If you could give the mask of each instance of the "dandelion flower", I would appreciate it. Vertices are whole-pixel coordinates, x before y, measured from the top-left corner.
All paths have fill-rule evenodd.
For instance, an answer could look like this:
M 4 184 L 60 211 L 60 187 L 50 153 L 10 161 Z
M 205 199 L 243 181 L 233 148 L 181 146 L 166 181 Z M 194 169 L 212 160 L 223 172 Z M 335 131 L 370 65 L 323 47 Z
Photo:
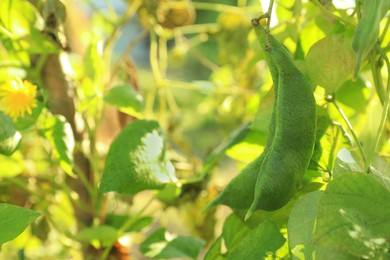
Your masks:
M 32 114 L 32 108 L 37 106 L 35 97 L 37 92 L 37 87 L 29 82 L 24 80 L 23 82 L 19 79 L 14 79 L 6 82 L 0 85 L 0 110 L 4 111 L 8 115 L 14 119 L 16 119 L 20 117 L 24 117 L 25 113 Z

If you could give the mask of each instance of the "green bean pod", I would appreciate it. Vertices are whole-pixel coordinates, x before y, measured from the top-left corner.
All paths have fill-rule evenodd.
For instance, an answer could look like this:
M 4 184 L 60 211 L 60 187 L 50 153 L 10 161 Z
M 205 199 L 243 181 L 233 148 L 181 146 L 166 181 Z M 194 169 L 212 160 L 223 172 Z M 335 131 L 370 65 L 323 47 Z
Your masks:
M 265 54 L 273 82 L 274 94 L 274 99 L 273 112 L 271 118 L 267 139 L 263 153 L 245 167 L 236 177 L 232 179 L 222 192 L 206 207 L 206 209 L 214 206 L 220 204 L 226 205 L 234 209 L 247 209 L 250 207 L 254 197 L 256 181 L 259 174 L 261 166 L 266 155 L 267 154 L 273 139 L 276 127 L 276 121 L 275 119 L 276 113 L 278 86 L 278 72 L 274 63 L 272 62 L 269 50 L 274 46 L 281 44 L 274 38 L 270 34 L 270 42 L 271 46 L 269 46 L 266 31 L 261 28 L 258 30 L 254 30 L 257 36 L 260 44 Z
M 272 47 L 270 51 L 271 59 L 278 72 L 278 87 L 275 119 L 276 127 L 273 139 L 268 152 L 265 157 L 261 166 L 260 173 L 257 179 L 254 199 L 247 213 L 246 218 L 250 217 L 255 210 L 260 209 L 271 211 L 281 208 L 291 199 L 302 179 L 307 169 L 314 149 L 316 126 L 316 110 L 315 101 L 310 84 L 303 74 L 299 71 L 288 53 L 281 44 Z M 255 26 L 255 30 L 262 30 L 264 29 Z

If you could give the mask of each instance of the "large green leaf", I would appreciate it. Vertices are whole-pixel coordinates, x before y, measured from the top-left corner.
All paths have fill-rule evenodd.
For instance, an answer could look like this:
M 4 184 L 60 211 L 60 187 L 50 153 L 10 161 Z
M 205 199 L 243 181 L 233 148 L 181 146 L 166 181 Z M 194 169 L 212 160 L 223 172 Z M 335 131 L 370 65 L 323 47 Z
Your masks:
M 227 259 L 235 260 L 240 259 L 252 260 L 263 259 L 270 254 L 274 254 L 285 243 L 285 239 L 280 232 L 279 229 L 275 223 L 270 221 L 266 220 L 254 228 L 249 231 L 246 236 L 242 238 L 232 250 L 228 252 Z
M 356 259 L 352 256 L 334 249 L 324 247 L 314 244 L 313 236 L 317 217 L 317 210 L 318 202 L 324 191 L 316 191 L 314 192 L 308 193 L 301 198 L 294 206 L 291 212 L 288 222 L 288 240 L 292 255 L 294 260 L 295 259 Z
M 164 229 L 160 228 L 152 234 L 141 244 L 140 249 L 143 254 L 147 257 L 153 259 L 168 259 L 172 258 L 189 259 L 196 259 L 201 249 L 204 245 L 205 241 L 197 238 L 185 236 L 174 236 L 170 234 Z
M 34 211 L 21 207 L 9 204 L 4 203 L 0 203 L 0 225 L 1 229 L 0 236 L 0 245 L 15 238 L 22 233 L 33 220 L 40 215 L 38 212 Z
M 314 251 L 313 238 L 313 230 L 315 225 L 315 221 L 317 216 L 317 204 L 320 197 L 323 191 L 316 191 L 307 194 L 300 199 L 295 205 L 291 212 L 288 222 L 288 238 L 289 246 L 292 251 L 292 253 L 295 257 L 299 257 L 302 259 L 311 259 Z M 297 248 L 302 248 L 298 253 Z
M 325 88 L 327 93 L 334 93 L 352 74 L 354 63 L 354 56 L 351 45 L 351 39 L 348 38 L 342 35 L 331 35 L 320 40 L 313 45 L 309 51 L 306 58 L 308 72 L 311 79 L 315 84 Z
M 112 88 L 105 94 L 104 99 L 107 103 L 112 105 L 116 107 L 121 111 L 128 114 L 137 116 L 141 112 L 143 105 L 143 101 L 142 96 L 137 93 L 131 85 L 127 84 L 122 84 Z
M 369 175 L 360 173 L 349 173 L 341 176 L 335 179 L 328 185 L 326 190 L 319 200 L 318 207 L 318 216 L 314 236 L 314 240 L 316 244 L 338 250 L 344 253 L 350 254 L 360 258 L 383 259 L 388 253 L 390 249 L 390 192 L 373 177 Z
M 12 121 L 9 117 L 2 112 L 0 110 L 0 154 L 9 155 L 13 154 L 17 148 L 20 142 L 22 137 L 20 133 L 16 130 Z
M 143 190 L 163 188 L 164 184 L 177 181 L 177 179 L 174 175 L 174 170 L 173 166 L 166 156 L 166 145 L 162 130 L 157 121 L 137 120 L 131 124 L 127 125 L 112 143 L 106 158 L 105 166 L 100 188 L 102 192 L 116 191 L 120 193 L 133 194 Z
M 72 129 L 70 125 L 63 116 L 58 115 L 50 117 L 45 120 L 44 131 L 44 136 L 49 140 L 53 147 L 53 153 L 55 157 L 59 160 L 61 168 L 68 174 L 72 176 L 74 175 L 72 171 L 73 161 L 73 152 L 75 144 L 73 133 Z

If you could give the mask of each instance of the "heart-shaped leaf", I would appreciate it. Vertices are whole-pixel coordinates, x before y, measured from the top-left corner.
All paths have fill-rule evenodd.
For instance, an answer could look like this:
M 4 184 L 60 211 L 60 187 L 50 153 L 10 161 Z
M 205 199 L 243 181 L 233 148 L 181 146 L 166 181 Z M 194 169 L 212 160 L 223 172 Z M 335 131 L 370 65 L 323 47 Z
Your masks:
M 166 156 L 166 146 L 164 136 L 162 131 L 157 121 L 137 120 L 131 124 L 127 125 L 116 138 L 111 145 L 106 159 L 104 171 L 100 187 L 101 192 L 115 191 L 119 193 L 134 194 L 140 191 L 145 190 L 162 189 L 165 183 L 178 181 L 174 174 L 174 170 L 173 166 Z

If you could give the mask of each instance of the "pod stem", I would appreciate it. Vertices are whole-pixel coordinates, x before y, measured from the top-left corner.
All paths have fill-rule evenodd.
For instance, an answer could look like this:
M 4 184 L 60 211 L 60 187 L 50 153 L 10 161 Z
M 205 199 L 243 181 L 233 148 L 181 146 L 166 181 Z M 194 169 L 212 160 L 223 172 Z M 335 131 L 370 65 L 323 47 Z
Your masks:
M 368 164 L 369 165 L 363 149 L 359 140 L 350 122 L 342 109 L 338 104 L 336 101 L 337 100 L 333 97 L 334 98 L 329 99 L 338 111 L 341 116 L 347 125 L 348 129 L 349 129 L 356 144 L 360 152 L 364 162 L 364 168 L 366 168 Z
M 261 20 L 263 19 L 267 19 L 266 28 L 267 45 L 270 46 L 270 25 L 272 13 L 273 3 L 274 5 L 274 0 L 270 0 L 270 1 L 267 12 L 263 14 L 257 18 L 252 19 L 252 25 L 255 27 L 259 26 Z

